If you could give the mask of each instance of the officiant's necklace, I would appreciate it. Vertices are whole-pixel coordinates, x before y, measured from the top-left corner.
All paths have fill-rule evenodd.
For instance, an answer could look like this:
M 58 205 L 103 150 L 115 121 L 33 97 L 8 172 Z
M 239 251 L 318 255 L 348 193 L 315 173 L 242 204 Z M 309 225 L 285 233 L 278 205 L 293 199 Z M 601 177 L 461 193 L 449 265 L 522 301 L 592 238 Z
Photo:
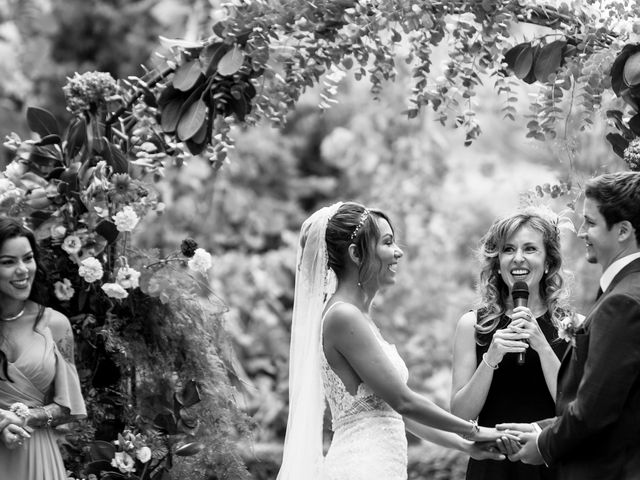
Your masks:
M 16 320 L 20 318 L 24 313 L 26 308 L 26 303 L 21 310 L 16 314 L 12 316 L 4 317 L 0 317 L 0 320 L 7 322 L 11 322 Z

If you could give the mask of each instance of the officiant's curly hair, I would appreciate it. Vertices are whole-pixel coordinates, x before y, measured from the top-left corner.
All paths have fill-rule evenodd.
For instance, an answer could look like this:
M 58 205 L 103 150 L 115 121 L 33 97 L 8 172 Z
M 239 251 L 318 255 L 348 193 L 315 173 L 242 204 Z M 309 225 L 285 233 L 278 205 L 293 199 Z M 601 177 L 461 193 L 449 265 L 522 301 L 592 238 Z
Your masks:
M 545 303 L 553 323 L 558 327 L 563 318 L 573 313 L 569 303 L 569 291 L 566 277 L 567 273 L 563 271 L 560 244 L 560 234 L 558 224 L 533 206 L 520 212 L 496 220 L 482 238 L 478 254 L 481 264 L 481 268 L 478 289 L 480 299 L 478 307 L 479 314 L 476 326 L 476 339 L 480 344 L 497 328 L 506 309 L 506 302 L 509 297 L 509 289 L 499 273 L 499 255 L 508 239 L 512 237 L 520 228 L 526 226 L 542 234 L 546 257 L 547 272 L 543 274 L 539 286 L 540 297 Z

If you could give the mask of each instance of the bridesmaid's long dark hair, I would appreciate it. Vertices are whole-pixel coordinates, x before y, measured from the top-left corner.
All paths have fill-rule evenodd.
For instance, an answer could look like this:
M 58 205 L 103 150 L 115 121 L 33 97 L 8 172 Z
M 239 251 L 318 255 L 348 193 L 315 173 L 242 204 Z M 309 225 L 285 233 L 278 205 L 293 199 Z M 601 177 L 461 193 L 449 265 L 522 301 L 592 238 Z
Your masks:
M 47 276 L 41 265 L 40 260 L 39 249 L 33 232 L 18 220 L 10 217 L 0 216 L 0 250 L 7 240 L 23 237 L 27 238 L 31 247 L 36 265 L 36 271 L 30 294 L 29 299 L 38 304 L 44 304 L 47 297 Z M 7 380 L 12 381 L 8 375 L 7 366 L 7 357 L 5 352 L 0 347 L 0 370 L 2 373 L 0 380 L 4 381 Z M 0 345 L 2 345 L 4 338 L 4 326 L 2 321 L 0 321 Z M 37 325 L 33 325 L 35 330 Z

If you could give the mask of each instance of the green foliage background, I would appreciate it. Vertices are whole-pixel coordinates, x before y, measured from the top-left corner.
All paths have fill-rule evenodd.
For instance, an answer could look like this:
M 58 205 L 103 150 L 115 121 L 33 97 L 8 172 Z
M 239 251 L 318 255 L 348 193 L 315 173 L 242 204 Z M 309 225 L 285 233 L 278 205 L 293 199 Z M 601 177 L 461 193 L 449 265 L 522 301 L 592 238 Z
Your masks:
M 258 424 L 245 448 L 245 459 L 256 478 L 275 478 L 287 415 L 288 347 L 294 276 L 295 247 L 300 224 L 314 209 L 338 200 L 353 199 L 389 211 L 405 254 L 400 266 L 397 287 L 380 295 L 375 304 L 375 319 L 388 339 L 396 343 L 411 372 L 410 383 L 416 389 L 448 407 L 451 345 L 457 319 L 473 306 L 477 266 L 473 256 L 478 240 L 496 216 L 516 210 L 524 194 L 539 185 L 571 179 L 576 186 L 593 173 L 625 168 L 603 139 L 608 126 L 595 114 L 592 129 L 577 133 L 577 128 L 547 144 L 527 138 L 525 120 L 507 121 L 489 77 L 475 89 L 481 100 L 476 116 L 484 134 L 466 148 L 464 131 L 442 127 L 437 114 L 425 110 L 410 120 L 403 113 L 412 76 L 398 64 L 398 75 L 394 83 L 384 83 L 373 101 L 367 82 L 359 82 L 349 75 L 338 84 L 337 104 L 323 113 L 318 107 L 323 86 L 306 92 L 281 131 L 262 125 L 235 131 L 236 149 L 230 161 L 215 173 L 205 160 L 192 159 L 178 171 L 168 170 L 160 187 L 167 209 L 162 219 L 146 226 L 135 240 L 140 247 L 170 249 L 188 234 L 215 256 L 212 288 L 229 309 L 225 317 L 237 362 L 239 401 Z M 140 63 L 151 63 L 158 35 L 182 37 L 184 31 L 197 30 L 204 3 L 196 1 L 128 2 L 121 0 L 51 0 L 48 13 L 42 13 L 40 1 L 15 2 L 0 11 L 0 52 L 6 60 L 0 68 L 0 134 L 27 132 L 22 121 L 25 105 L 39 105 L 65 116 L 61 94 L 64 79 L 75 71 L 102 70 L 121 78 L 139 71 Z M 462 456 L 412 440 L 412 478 L 460 478 L 466 462 Z M 582 246 L 569 231 L 562 237 L 567 267 L 574 275 L 574 302 L 580 311 L 587 311 L 595 291 L 598 271 L 582 260 Z M 531 87 L 520 85 L 511 104 L 518 113 L 526 113 Z M 558 211 L 576 198 L 537 198 Z M 444 50 L 433 50 L 433 64 L 447 60 Z M 515 34 L 525 36 L 533 33 L 525 28 Z M 578 213 L 571 216 L 579 224 Z

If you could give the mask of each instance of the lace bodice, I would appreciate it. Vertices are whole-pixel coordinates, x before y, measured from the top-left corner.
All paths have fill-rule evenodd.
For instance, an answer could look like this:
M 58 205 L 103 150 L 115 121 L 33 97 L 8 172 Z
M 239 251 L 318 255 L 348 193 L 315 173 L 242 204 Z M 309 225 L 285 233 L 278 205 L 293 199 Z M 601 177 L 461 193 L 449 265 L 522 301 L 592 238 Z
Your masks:
M 332 427 L 334 431 L 355 419 L 368 416 L 386 416 L 401 417 L 383 399 L 378 396 L 365 384 L 361 383 L 358 387 L 355 395 L 349 393 L 340 378 L 329 365 L 321 345 L 320 351 L 321 363 L 321 372 L 325 395 L 329 405 L 332 416 Z M 385 341 L 375 326 L 371 325 L 372 331 L 389 359 L 397 369 L 405 384 L 408 379 L 408 371 L 404 362 L 398 353 L 395 346 Z

